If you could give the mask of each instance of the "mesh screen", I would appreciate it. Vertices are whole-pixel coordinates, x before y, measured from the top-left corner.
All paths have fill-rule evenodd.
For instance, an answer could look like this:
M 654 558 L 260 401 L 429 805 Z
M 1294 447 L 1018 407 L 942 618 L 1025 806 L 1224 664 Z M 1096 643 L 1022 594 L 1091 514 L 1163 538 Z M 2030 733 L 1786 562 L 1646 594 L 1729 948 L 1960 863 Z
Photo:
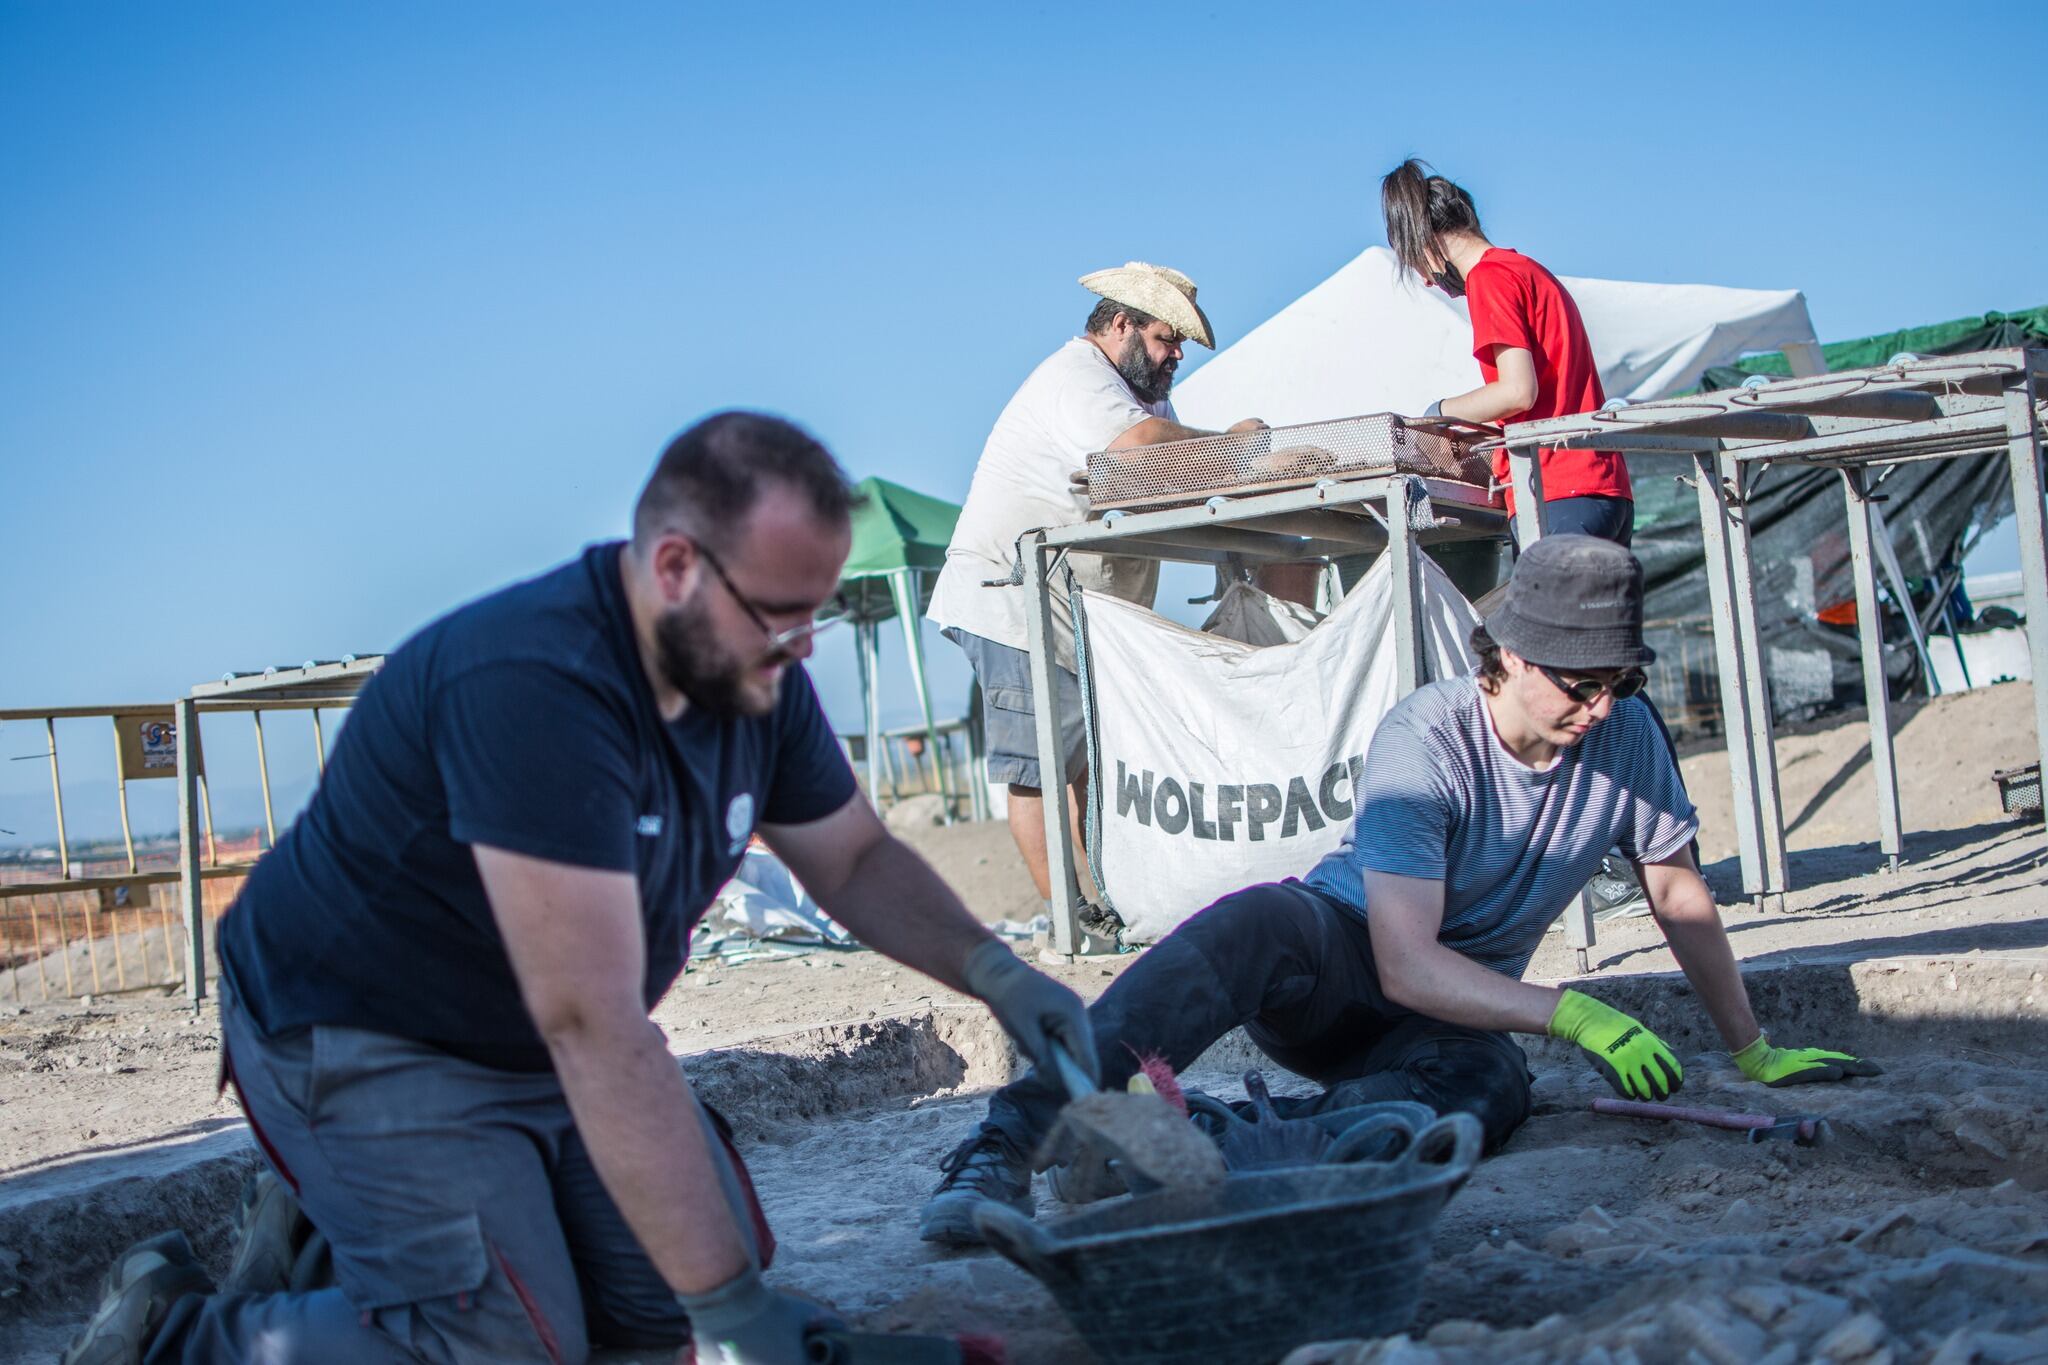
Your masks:
M 1200 438 L 1092 454 L 1089 460 L 1089 500 L 1094 510 L 1160 507 L 1201 501 L 1213 495 L 1264 492 L 1311 485 L 1319 479 L 1373 473 L 1403 472 L 1451 479 L 1486 487 L 1491 479 L 1489 461 L 1470 452 L 1481 434 L 1456 428 L 1424 426 L 1415 420 L 1385 413 L 1351 418 Z

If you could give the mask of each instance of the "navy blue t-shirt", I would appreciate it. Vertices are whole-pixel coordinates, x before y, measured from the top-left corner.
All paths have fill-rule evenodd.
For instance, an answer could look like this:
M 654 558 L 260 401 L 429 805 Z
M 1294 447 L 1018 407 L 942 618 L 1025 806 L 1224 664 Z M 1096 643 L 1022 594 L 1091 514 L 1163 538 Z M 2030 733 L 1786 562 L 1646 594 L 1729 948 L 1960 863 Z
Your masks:
M 719 717 L 692 707 L 673 723 L 661 720 L 634 641 L 615 542 L 591 547 L 577 560 L 452 612 L 401 645 L 361 693 L 308 808 L 256 867 L 218 930 L 222 967 L 256 1024 L 272 1035 L 320 1024 L 359 1027 L 424 1041 L 488 1065 L 517 1070 L 547 1070 L 550 1058 L 525 1009 L 469 846 L 480 843 L 567 864 L 636 874 L 647 946 L 643 997 L 650 1011 L 683 968 L 690 929 L 737 867 L 756 824 L 801 824 L 828 816 L 853 797 L 856 783 L 801 666 L 787 669 L 776 709 L 761 717 Z

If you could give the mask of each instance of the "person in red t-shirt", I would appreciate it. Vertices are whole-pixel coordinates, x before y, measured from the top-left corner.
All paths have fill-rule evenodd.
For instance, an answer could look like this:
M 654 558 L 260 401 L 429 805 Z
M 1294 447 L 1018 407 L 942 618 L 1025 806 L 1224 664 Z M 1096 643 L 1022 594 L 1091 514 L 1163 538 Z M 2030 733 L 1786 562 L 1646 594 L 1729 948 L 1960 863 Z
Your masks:
M 1382 179 L 1382 202 L 1388 241 L 1401 264 L 1451 296 L 1467 298 L 1473 330 L 1473 352 L 1485 381 L 1482 387 L 1432 403 L 1427 413 L 1493 424 L 1579 414 L 1599 409 L 1605 398 L 1583 320 L 1572 297 L 1546 268 L 1518 252 L 1494 246 L 1484 235 L 1469 193 L 1411 158 Z M 1542 449 L 1537 457 L 1542 475 L 1546 532 L 1581 532 L 1629 546 L 1633 520 L 1632 489 L 1626 464 L 1618 452 Z M 1495 455 L 1495 480 L 1508 482 L 1508 461 L 1504 451 Z

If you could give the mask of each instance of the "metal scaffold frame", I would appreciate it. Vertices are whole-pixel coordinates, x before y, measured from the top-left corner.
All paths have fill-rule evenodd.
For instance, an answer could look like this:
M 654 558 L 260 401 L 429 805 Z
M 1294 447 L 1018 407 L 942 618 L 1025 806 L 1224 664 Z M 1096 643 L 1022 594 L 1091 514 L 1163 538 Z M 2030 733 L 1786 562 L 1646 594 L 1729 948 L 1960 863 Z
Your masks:
M 1497 493 L 1470 484 L 1407 473 L 1385 472 L 1368 476 L 1324 479 L 1313 487 L 1243 496 L 1217 496 L 1201 504 L 1152 511 L 1110 512 L 1098 520 L 1028 532 L 1019 542 L 1036 712 L 1037 742 L 1041 773 L 1063 773 L 1053 611 L 1054 579 L 1068 550 L 1204 564 L 1296 562 L 1392 549 L 1398 690 L 1404 695 L 1427 680 L 1422 637 L 1420 546 L 1442 542 L 1505 538 L 1507 520 Z M 1115 944 L 1084 931 L 1074 841 L 1069 821 L 1054 813 L 1045 822 L 1052 900 L 1052 952 L 1065 955 L 1115 951 Z M 1065 801 L 1049 803 L 1059 813 Z
M 1886 868 L 1898 868 L 1904 847 L 1882 647 L 1872 520 L 1885 468 L 1902 462 L 2003 454 L 2007 459 L 2019 539 L 2038 735 L 2048 753 L 2048 542 L 2042 468 L 2043 387 L 2048 378 L 2048 349 L 2009 348 L 1942 357 L 1898 357 L 1884 366 L 1769 382 L 1758 378 L 1743 387 L 1507 427 L 1499 443 L 1507 448 L 1516 495 L 1518 534 L 1525 544 L 1542 534 L 1533 511 L 1541 505 L 1538 448 L 1682 453 L 1692 458 L 1707 564 L 1744 891 L 1768 909 L 1790 889 L 1768 683 L 1759 632 L 1747 505 L 1771 465 L 1835 469 L 1843 482 L 1876 787 L 1879 840 Z

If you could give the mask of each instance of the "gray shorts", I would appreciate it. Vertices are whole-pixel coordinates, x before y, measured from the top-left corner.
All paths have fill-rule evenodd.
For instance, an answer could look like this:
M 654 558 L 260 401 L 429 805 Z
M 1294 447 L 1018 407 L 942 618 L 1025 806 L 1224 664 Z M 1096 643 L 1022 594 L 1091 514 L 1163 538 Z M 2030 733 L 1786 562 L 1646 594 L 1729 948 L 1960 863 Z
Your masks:
M 981 688 L 984 702 L 989 780 L 1030 789 L 1043 790 L 1039 757 L 1029 653 L 949 626 L 942 633 L 964 650 Z M 1069 784 L 1080 779 L 1086 772 L 1085 734 L 1078 679 L 1074 673 L 1060 668 L 1057 698 L 1061 741 Z

